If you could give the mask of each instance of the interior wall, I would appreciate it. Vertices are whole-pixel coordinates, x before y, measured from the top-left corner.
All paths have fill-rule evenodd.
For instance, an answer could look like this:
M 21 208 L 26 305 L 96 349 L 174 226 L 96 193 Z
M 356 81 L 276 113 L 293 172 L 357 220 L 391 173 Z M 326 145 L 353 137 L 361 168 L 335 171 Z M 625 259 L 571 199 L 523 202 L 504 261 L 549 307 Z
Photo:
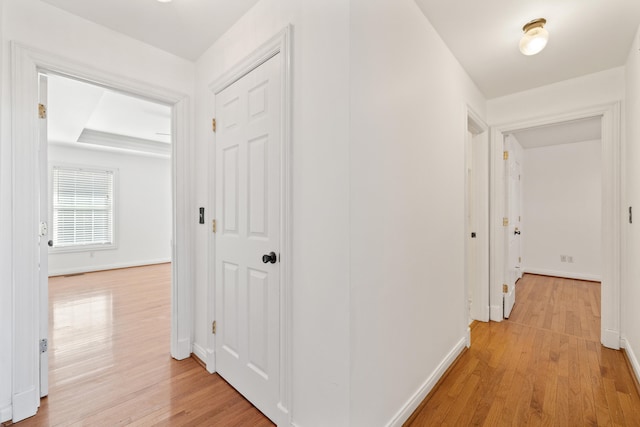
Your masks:
M 75 252 L 54 252 L 50 250 L 49 259 L 49 276 L 160 263 L 171 262 L 172 217 L 171 186 L 171 160 L 167 158 L 154 157 L 121 152 L 87 149 L 49 144 L 49 166 L 58 164 L 77 165 L 117 170 L 115 193 L 115 212 L 114 217 L 116 248 L 112 249 Z
M 351 361 L 350 426 L 401 425 L 466 343 L 467 317 L 464 288 L 465 248 L 465 140 L 467 124 L 466 103 L 484 119 L 485 103 L 483 97 L 413 0 L 351 0 L 350 73 L 351 90 L 350 193 Z
M 545 116 L 575 111 L 586 108 L 616 102 L 625 98 L 625 67 L 618 67 L 604 71 L 505 96 L 491 99 L 487 101 L 487 120 L 493 125 L 500 125 Z
M 640 265 L 637 261 L 640 257 L 640 228 L 638 224 L 640 220 L 640 173 L 638 166 L 640 162 L 640 121 L 636 118 L 640 117 L 640 28 L 633 42 L 626 65 L 626 98 L 625 102 L 626 110 L 626 177 L 625 181 L 627 205 L 633 207 L 635 216 L 631 225 L 625 217 L 623 228 L 626 239 L 626 258 L 624 264 L 626 269 L 623 279 L 622 296 L 622 331 L 623 343 L 631 360 L 638 378 L 640 379 L 640 326 L 640 312 L 636 304 L 640 299 Z
M 524 172 L 522 176 L 523 200 L 523 268 L 525 272 L 597 281 L 601 280 L 602 252 L 601 232 L 602 228 L 601 219 L 602 145 L 600 140 L 524 149 Z M 561 262 L 561 255 L 570 256 L 573 262 Z
M 349 185 L 348 162 L 348 112 L 349 104 L 348 45 L 349 5 L 347 0 L 261 0 L 224 35 L 197 61 L 196 96 L 197 179 L 196 200 L 198 206 L 206 206 L 207 224 L 211 221 L 214 206 L 209 203 L 209 192 L 214 182 L 208 182 L 208 152 L 214 146 L 210 125 L 215 109 L 208 85 L 289 24 L 293 25 L 292 79 L 293 83 L 292 110 L 293 251 L 290 255 L 293 263 L 292 292 L 293 362 L 292 417 L 295 424 L 301 426 L 340 426 L 348 424 L 349 318 L 349 256 L 348 215 Z M 198 226 L 196 246 L 195 352 L 205 352 L 209 335 L 207 308 L 211 297 L 208 292 L 207 266 L 214 255 L 208 245 L 211 229 L 207 226 Z
M 2 91 L 1 95 L 2 115 L 0 142 L 0 265 L 0 341 L 2 348 L 0 356 L 0 413 L 3 417 L 10 416 L 12 388 L 11 383 L 12 355 L 11 291 L 12 287 L 11 270 L 12 260 L 11 205 L 12 171 L 11 167 L 10 100 L 10 56 L 9 41 L 15 41 L 34 48 L 67 58 L 73 62 L 90 65 L 100 70 L 134 80 L 193 96 L 194 64 L 118 33 L 75 16 L 37 0 L 4 1 L 2 27 Z M 184 154 L 189 155 L 187 146 Z

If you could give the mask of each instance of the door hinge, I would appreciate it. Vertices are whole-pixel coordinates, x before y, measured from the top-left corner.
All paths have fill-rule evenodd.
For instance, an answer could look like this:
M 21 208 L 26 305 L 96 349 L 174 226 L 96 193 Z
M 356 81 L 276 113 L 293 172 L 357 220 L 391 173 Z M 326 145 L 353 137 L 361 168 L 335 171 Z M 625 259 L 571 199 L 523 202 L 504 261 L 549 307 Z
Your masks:
M 509 224 L 509 219 L 505 217 L 503 219 L 503 226 L 508 226 Z
M 44 353 L 47 352 L 48 348 L 48 339 L 45 338 L 40 340 L 40 353 Z
M 509 152 L 507 151 L 503 151 L 503 158 L 504 160 L 508 160 L 509 158 Z
M 46 106 L 42 104 L 38 104 L 38 114 L 40 119 L 46 119 L 47 115 L 47 113 Z
M 507 284 L 503 284 L 503 293 L 506 293 L 504 294 L 508 293 L 508 286 Z
M 521 261 L 521 257 L 519 257 L 518 260 L 519 263 L 523 262 Z
M 217 324 L 215 320 L 212 323 L 212 334 L 216 334 Z
M 216 120 L 214 117 L 212 120 L 212 131 L 215 133 L 217 129 L 217 125 Z
M 213 219 L 212 222 L 212 232 L 215 233 L 216 233 L 217 229 L 217 224 L 215 219 Z

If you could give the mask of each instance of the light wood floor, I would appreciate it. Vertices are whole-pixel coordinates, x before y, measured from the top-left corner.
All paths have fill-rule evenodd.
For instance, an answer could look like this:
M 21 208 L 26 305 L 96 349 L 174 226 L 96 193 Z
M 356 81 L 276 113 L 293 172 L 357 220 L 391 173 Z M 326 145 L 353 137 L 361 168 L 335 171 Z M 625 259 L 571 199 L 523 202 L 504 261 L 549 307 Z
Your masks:
M 564 426 L 640 426 L 640 398 L 622 352 L 604 348 L 600 344 L 600 284 L 596 283 L 531 275 L 526 275 L 517 283 L 517 303 L 509 319 L 503 322 L 476 323 L 472 331 L 472 346 L 459 357 L 458 361 L 405 425 L 409 426 L 520 426 L 529 425 Z
M 170 264 L 133 268 L 50 279 L 50 342 L 49 346 L 50 368 L 50 391 L 36 416 L 14 425 L 19 426 L 149 426 L 160 425 L 183 426 L 270 426 L 274 425 L 219 376 L 208 374 L 193 358 L 178 362 L 170 357 Z

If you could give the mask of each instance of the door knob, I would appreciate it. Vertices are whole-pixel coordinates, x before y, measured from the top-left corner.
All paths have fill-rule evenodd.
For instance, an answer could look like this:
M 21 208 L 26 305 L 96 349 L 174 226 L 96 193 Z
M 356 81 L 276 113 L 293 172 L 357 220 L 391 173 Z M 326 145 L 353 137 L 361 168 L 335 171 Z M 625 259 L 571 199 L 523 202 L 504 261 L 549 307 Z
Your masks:
M 273 264 L 277 262 L 277 255 L 274 253 L 276 252 L 271 252 L 268 254 L 263 255 L 262 260 L 263 263 L 271 263 Z
M 51 240 L 48 241 L 48 246 L 51 247 L 53 247 L 53 241 Z
M 517 228 L 515 228 L 514 233 L 514 235 L 520 235 L 521 233 L 521 231 Z

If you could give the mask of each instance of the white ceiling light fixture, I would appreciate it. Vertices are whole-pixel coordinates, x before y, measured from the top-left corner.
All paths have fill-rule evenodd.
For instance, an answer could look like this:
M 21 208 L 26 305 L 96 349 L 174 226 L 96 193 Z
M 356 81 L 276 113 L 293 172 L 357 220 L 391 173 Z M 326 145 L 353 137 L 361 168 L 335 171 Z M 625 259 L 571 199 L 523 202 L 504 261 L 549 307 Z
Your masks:
M 537 54 L 544 49 L 547 44 L 549 35 L 548 31 L 544 27 L 547 21 L 543 18 L 539 18 L 526 23 L 523 28 L 524 34 L 519 44 L 519 48 L 522 54 L 529 56 Z
M 157 0 L 158 2 L 163 3 L 168 3 L 172 1 L 173 0 Z

